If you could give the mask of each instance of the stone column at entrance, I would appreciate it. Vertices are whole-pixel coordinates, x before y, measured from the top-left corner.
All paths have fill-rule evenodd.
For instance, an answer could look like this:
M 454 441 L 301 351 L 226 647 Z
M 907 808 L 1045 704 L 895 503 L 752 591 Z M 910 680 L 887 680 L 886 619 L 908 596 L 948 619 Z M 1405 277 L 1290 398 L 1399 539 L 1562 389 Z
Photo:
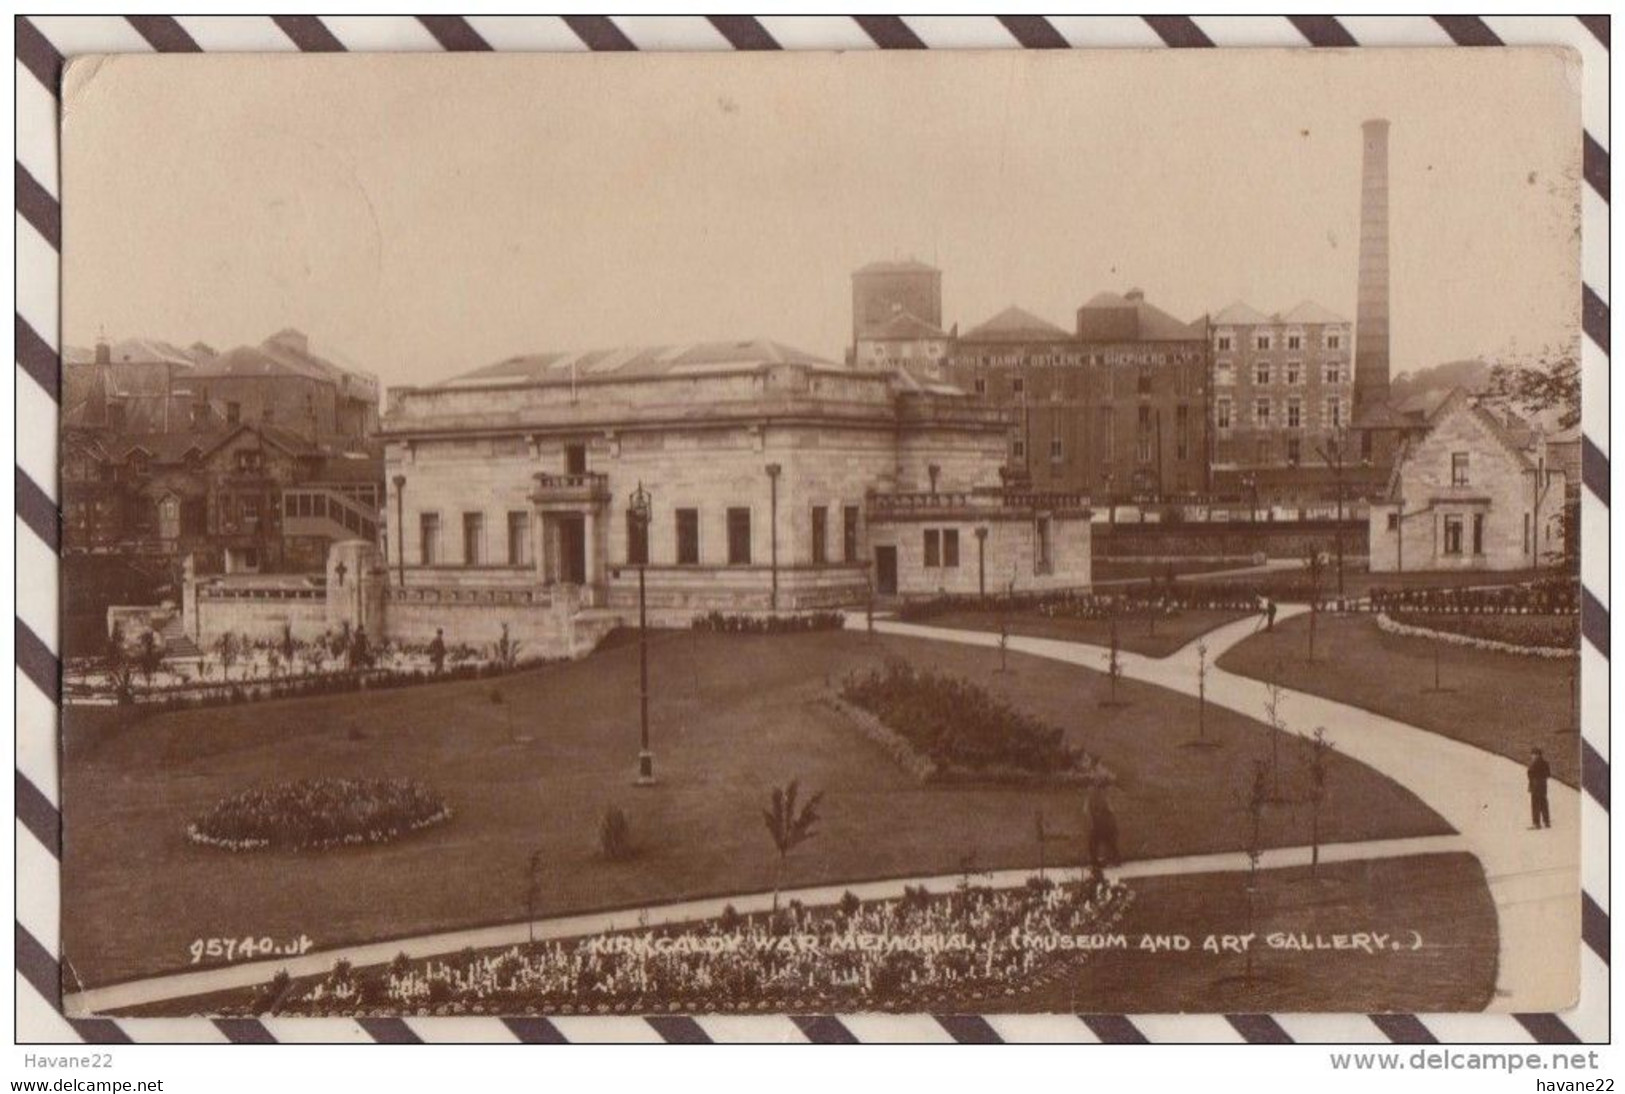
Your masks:
M 593 586 L 598 582 L 596 541 L 597 521 L 593 508 L 589 507 L 582 513 L 583 527 L 583 571 L 584 585 Z

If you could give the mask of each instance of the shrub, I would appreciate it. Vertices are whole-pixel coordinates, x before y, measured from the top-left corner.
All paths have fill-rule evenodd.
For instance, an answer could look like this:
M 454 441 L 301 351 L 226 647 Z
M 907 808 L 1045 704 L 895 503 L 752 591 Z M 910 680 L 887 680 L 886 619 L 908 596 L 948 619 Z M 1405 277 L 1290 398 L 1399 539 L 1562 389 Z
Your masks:
M 718 610 L 695 618 L 691 624 L 692 629 L 705 632 L 759 634 L 787 634 L 840 629 L 844 626 L 844 618 L 840 612 L 828 611 L 789 615 L 762 615 L 725 614 Z
M 409 779 L 354 779 L 330 777 L 283 783 L 250 790 L 223 799 L 189 826 L 187 832 L 192 841 L 235 851 L 269 848 L 304 850 L 342 845 L 384 843 L 450 818 L 452 812 L 437 794 Z
M 1007 773 L 1054 775 L 1085 769 L 1091 761 L 1082 751 L 1065 744 L 1062 731 L 1018 711 L 973 682 L 944 673 L 917 669 L 901 659 L 890 659 L 882 668 L 849 677 L 842 688 L 842 699 L 869 712 L 947 772 L 993 775 Z
M 1396 611 L 1388 614 L 1394 621 L 1403 625 L 1530 649 L 1576 649 L 1579 642 L 1578 615 L 1488 614 Z
M 600 854 L 609 861 L 620 861 L 631 857 L 634 852 L 629 823 L 623 811 L 619 807 L 611 806 L 605 810 L 600 824 L 599 835 Z

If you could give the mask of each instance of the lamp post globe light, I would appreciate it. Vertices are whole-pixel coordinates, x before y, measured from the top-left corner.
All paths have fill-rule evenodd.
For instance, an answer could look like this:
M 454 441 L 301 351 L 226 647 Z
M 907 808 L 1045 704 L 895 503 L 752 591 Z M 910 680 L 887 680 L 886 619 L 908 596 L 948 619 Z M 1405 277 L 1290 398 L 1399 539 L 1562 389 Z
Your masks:
M 638 771 L 634 785 L 643 787 L 654 786 L 653 756 L 650 748 L 646 600 L 645 576 L 649 550 L 648 533 L 651 519 L 652 499 L 640 480 L 629 500 L 628 509 L 629 525 L 637 530 L 636 551 L 628 554 L 635 554 L 638 576 L 640 697 L 640 749 L 638 757 Z

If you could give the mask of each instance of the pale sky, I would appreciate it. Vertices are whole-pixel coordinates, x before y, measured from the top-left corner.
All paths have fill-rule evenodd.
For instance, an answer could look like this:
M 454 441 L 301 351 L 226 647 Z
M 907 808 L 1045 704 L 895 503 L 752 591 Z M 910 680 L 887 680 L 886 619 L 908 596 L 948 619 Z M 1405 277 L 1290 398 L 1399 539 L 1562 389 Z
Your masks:
M 226 348 L 297 326 L 319 351 L 378 373 L 386 385 L 434 382 L 520 352 L 765 336 L 839 361 L 850 334 L 850 271 L 871 260 L 915 256 L 943 269 L 945 325 L 973 326 L 1013 302 L 1069 329 L 1076 306 L 1097 291 L 1142 287 L 1150 301 L 1187 320 L 1241 298 L 1269 313 L 1310 298 L 1354 318 L 1362 119 L 1390 118 L 1393 358 L 1396 373 L 1453 359 L 1575 344 L 1580 293 L 1578 62 L 1554 50 L 1363 50 L 646 55 L 122 56 L 71 68 L 65 97 L 63 323 L 68 344 L 139 335 Z

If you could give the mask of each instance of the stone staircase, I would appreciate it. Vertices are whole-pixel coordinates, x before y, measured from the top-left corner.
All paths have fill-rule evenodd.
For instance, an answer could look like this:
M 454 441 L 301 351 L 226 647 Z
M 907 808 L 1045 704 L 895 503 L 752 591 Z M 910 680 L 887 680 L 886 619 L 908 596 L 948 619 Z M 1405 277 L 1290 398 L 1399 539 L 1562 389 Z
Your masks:
M 164 641 L 165 660 L 182 660 L 201 658 L 201 651 L 192 639 L 185 631 L 182 618 L 177 614 L 169 618 L 159 629 L 159 635 Z

